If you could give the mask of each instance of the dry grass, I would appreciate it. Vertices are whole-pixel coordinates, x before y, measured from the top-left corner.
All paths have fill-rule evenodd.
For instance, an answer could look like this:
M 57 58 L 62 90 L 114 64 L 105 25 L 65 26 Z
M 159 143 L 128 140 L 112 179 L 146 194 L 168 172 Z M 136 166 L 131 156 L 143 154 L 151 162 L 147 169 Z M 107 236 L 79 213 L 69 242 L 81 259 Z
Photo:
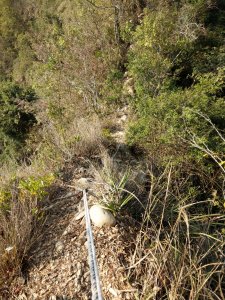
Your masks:
M 79 155 L 84 155 L 97 154 L 101 151 L 103 139 L 102 134 L 102 126 L 100 121 L 98 117 L 94 117 L 92 118 L 86 119 L 84 118 L 77 121 L 73 126 L 74 126 L 74 130 L 77 130 L 78 141 L 77 142 L 74 146 L 74 151 Z
M 177 167 L 169 165 L 163 171 L 152 167 L 144 179 L 149 178 L 149 190 L 147 199 L 140 197 L 135 205 L 142 205 L 140 212 L 145 208 L 139 233 L 136 238 L 135 246 L 130 265 L 127 269 L 127 275 L 130 281 L 139 292 L 135 294 L 135 299 L 142 300 L 158 299 L 181 300 L 225 299 L 224 295 L 225 291 L 224 265 L 225 253 L 224 255 L 225 238 L 223 233 L 225 216 L 215 205 L 213 198 L 203 198 L 199 189 L 194 188 L 192 178 Z M 102 164 L 101 169 L 95 171 L 95 178 L 103 185 L 110 186 L 109 181 L 119 182 L 121 177 L 121 168 L 124 172 L 125 164 L 118 166 L 106 150 L 101 154 Z M 126 183 L 130 191 L 136 190 L 134 176 L 138 170 L 133 169 Z M 109 200 L 110 208 L 116 205 L 117 197 L 110 198 L 111 189 L 104 188 L 104 197 Z M 127 212 L 133 213 L 133 200 L 127 206 Z
M 18 195 L 19 191 L 15 186 L 11 191 L 11 197 L 8 202 L 6 207 L 1 209 L 0 214 L 0 284 L 0 294 L 3 298 L 0 299 L 10 299 L 10 296 L 13 291 L 10 291 L 10 286 L 12 282 L 16 276 L 21 276 L 21 271 L 22 263 L 34 240 L 34 209 L 38 206 L 34 198 L 30 199 L 26 197 L 23 198 Z
M 0 197 L 0 299 L 17 299 L 13 296 L 17 294 L 23 285 L 17 282 L 18 278 L 23 279 L 22 269 L 30 249 L 39 236 L 41 225 L 45 219 L 41 207 L 45 198 L 48 197 L 47 189 L 52 186 L 52 184 L 55 179 L 54 175 L 49 170 L 38 165 L 36 160 L 34 164 L 29 166 L 25 165 L 13 168 L 1 176 Z
M 197 202 L 194 197 L 194 193 L 190 190 L 189 195 L 182 193 L 189 180 L 180 181 L 176 180 L 177 173 L 169 165 L 160 176 L 155 177 L 150 171 L 151 179 L 151 186 L 147 206 L 144 217 L 142 227 L 136 241 L 136 247 L 131 265 L 128 271 L 130 279 L 140 288 L 140 292 L 135 299 L 168 299 L 172 300 L 189 299 L 225 299 L 224 295 L 225 291 L 224 264 L 225 257 L 224 252 L 225 239 L 221 232 L 224 223 L 225 215 L 215 214 L 212 213 L 212 202 L 209 198 L 204 201 Z
M 38 198 L 18 188 L 18 178 L 29 178 L 35 175 L 45 176 L 46 172 L 56 172 L 67 161 L 72 161 L 75 156 L 89 159 L 96 154 L 101 160 L 101 167 L 94 172 L 96 180 L 103 185 L 103 195 L 109 199 L 123 201 L 126 189 L 141 195 L 149 188 L 148 198 L 143 198 L 141 210 L 145 209 L 142 219 L 141 230 L 137 236 L 135 249 L 130 266 L 127 269 L 129 279 L 139 291 L 135 299 L 143 300 L 158 299 L 180 300 L 185 299 L 195 300 L 216 299 L 225 299 L 224 258 L 225 239 L 223 234 L 225 215 L 219 214 L 215 207 L 213 199 L 199 199 L 198 191 L 193 188 L 190 178 L 178 170 L 169 165 L 162 171 L 149 169 L 147 177 L 143 166 L 136 166 L 131 169 L 126 165 L 126 161 L 119 163 L 103 148 L 102 125 L 98 117 L 86 118 L 73 121 L 66 129 L 50 122 L 42 134 L 42 139 L 29 165 L 19 166 L 13 163 L 11 167 L 3 166 L 4 170 L 1 176 L 1 187 L 10 186 L 8 200 L 0 210 L 0 295 L 5 299 L 10 299 L 10 293 L 14 293 L 10 285 L 16 277 L 21 275 L 22 263 L 34 241 L 35 223 L 37 216 Z M 126 179 L 125 185 L 120 186 L 120 182 L 128 168 L 130 177 Z M 113 190 L 113 186 L 116 197 L 109 197 Z M 148 177 L 150 182 L 144 186 Z M 133 209 L 132 205 L 127 209 Z M 141 178 L 144 173 L 145 178 Z
M 92 154 L 98 153 L 98 152 L 101 147 L 103 139 L 102 136 L 102 128 L 100 120 L 95 116 L 91 118 L 86 117 L 76 119 L 66 128 L 57 125 L 51 122 L 44 128 L 42 141 L 42 151 L 38 151 L 40 156 L 44 150 L 49 152 L 47 156 L 51 157 L 51 153 L 54 153 L 53 157 L 56 156 L 58 161 L 65 160 L 71 160 L 75 156 L 84 156 L 88 157 Z
M 66 161 L 72 160 L 76 156 L 88 157 L 97 153 L 102 146 L 101 125 L 100 120 L 93 116 L 92 118 L 75 120 L 70 126 L 64 130 L 50 122 L 48 126 L 44 128 L 42 133 L 39 133 L 41 137 L 40 142 L 35 144 L 34 154 L 29 158 L 30 162 L 19 165 L 18 163 L 12 161 L 11 165 L 6 164 L 1 166 L 2 172 L 0 179 L 0 299 L 10 299 L 19 291 L 14 291 L 15 287 L 19 289 L 19 285 L 15 284 L 15 279 L 23 275 L 21 269 L 28 252 L 33 243 L 37 238 L 37 234 L 41 223 L 36 227 L 37 221 L 40 217 L 39 205 L 40 200 L 47 196 L 44 191 L 52 182 L 52 174 L 57 173 Z M 25 182 L 25 186 L 20 186 L 21 180 Z

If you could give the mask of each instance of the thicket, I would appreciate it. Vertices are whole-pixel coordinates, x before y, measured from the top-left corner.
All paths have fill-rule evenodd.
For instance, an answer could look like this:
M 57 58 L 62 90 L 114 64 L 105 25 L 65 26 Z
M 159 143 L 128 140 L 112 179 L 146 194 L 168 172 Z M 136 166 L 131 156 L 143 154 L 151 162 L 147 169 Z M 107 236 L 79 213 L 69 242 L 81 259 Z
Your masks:
M 135 96 L 131 101 L 137 113 L 137 120 L 132 122 L 128 135 L 130 144 L 140 144 L 148 148 L 150 153 L 156 160 L 160 157 L 161 161 L 167 162 L 172 160 L 176 164 L 186 165 L 183 170 L 197 172 L 202 168 L 202 174 L 206 172 L 209 182 L 213 177 L 213 173 L 216 174 L 221 197 L 223 197 L 223 171 L 221 167 L 224 162 L 224 145 L 225 113 L 224 90 L 225 86 L 224 77 L 224 28 L 225 8 L 222 1 L 187 1 L 180 3 L 163 2 L 163 7 L 161 2 L 155 1 L 152 7 L 145 10 L 145 14 L 141 23 L 132 34 L 132 46 L 128 55 L 128 67 L 129 73 L 134 79 Z
M 100 119 L 119 106 L 129 104 L 133 112 L 127 135 L 127 142 L 131 147 L 143 150 L 147 164 L 151 161 L 148 173 L 150 190 L 148 206 L 153 211 L 146 210 L 144 226 L 151 225 L 155 230 L 157 253 L 153 251 L 156 269 L 166 250 L 164 239 L 169 244 L 169 261 L 179 268 L 172 281 L 169 264 L 162 265 L 162 275 L 154 286 L 145 289 L 148 280 L 146 272 L 140 281 L 143 291 L 141 299 L 188 299 L 208 299 L 215 296 L 223 300 L 224 283 L 219 260 L 222 254 L 211 256 L 210 247 L 218 246 L 220 250 L 224 248 L 224 219 L 225 113 L 225 45 L 225 5 L 223 0 L 185 0 L 181 1 L 159 0 L 82 0 L 70 1 L 0 0 L 0 106 L 0 163 L 2 171 L 1 180 L 1 230 L 6 236 L 0 241 L 2 252 L 7 258 L 2 266 L 2 275 L 12 264 L 7 265 L 11 254 L 18 267 L 11 278 L 20 272 L 20 264 L 28 249 L 21 252 L 26 234 L 31 238 L 30 226 L 20 241 L 14 239 L 6 229 L 16 233 L 11 222 L 18 209 L 21 220 L 29 220 L 30 225 L 36 217 L 37 203 L 46 196 L 45 191 L 53 182 L 47 178 L 55 178 L 64 162 L 71 160 L 78 155 L 89 157 L 101 151 L 104 132 Z M 201 275 L 201 263 L 206 254 L 209 264 L 216 265 L 218 269 L 208 266 L 210 278 L 205 270 Z M 184 279 L 185 287 L 175 280 L 182 274 L 182 263 L 191 273 Z M 199 257 L 192 254 L 197 253 L 196 238 L 202 232 L 204 237 L 200 239 L 204 249 Z M 200 279 L 192 275 L 197 260 Z M 13 243 L 18 243 L 12 252 L 3 252 Z M 185 224 L 187 228 L 188 240 L 181 233 Z M 178 256 L 187 246 L 189 251 L 186 256 Z M 6 289 L 6 277 L 0 283 Z M 131 93 L 124 92 L 128 83 Z M 148 251 L 156 249 L 152 243 Z M 146 270 L 150 268 L 146 260 Z M 216 240 L 218 244 L 211 244 Z
M 7 157 L 17 157 L 17 160 L 21 159 L 20 154 L 15 152 L 22 152 L 21 149 L 30 130 L 35 125 L 36 121 L 35 115 L 31 105 L 34 100 L 36 100 L 36 96 L 33 90 L 28 88 L 26 89 L 22 88 L 19 86 L 10 82 L 3 82 L 0 87 L 0 103 L 1 107 L 0 116 L 0 134 L 1 144 L 0 161 L 3 161 L 7 159 Z
M 224 158 L 225 142 L 224 138 L 225 122 L 225 105 L 224 56 L 225 52 L 224 43 L 224 32 L 225 7 L 223 1 L 188 1 L 172 3 L 168 1 L 152 1 L 151 6 L 145 9 L 143 19 L 131 35 L 132 46 L 128 53 L 128 73 L 134 80 L 135 95 L 130 99 L 137 116 L 131 122 L 128 134 L 128 142 L 132 145 L 140 145 L 147 150 L 151 158 L 157 165 L 166 166 L 171 163 L 177 171 L 178 181 L 186 180 L 186 184 L 178 189 L 184 193 L 180 200 L 166 204 L 162 219 L 164 223 L 160 229 L 160 235 L 164 230 L 172 232 L 170 242 L 172 247 L 172 235 L 176 241 L 178 233 L 172 227 L 178 225 L 179 214 L 176 222 L 171 221 L 170 217 L 164 215 L 169 211 L 176 219 L 175 206 L 183 203 L 182 198 L 187 203 L 184 208 L 195 206 L 196 210 L 189 209 L 183 221 L 190 230 L 190 246 L 193 252 L 197 252 L 194 235 L 199 235 L 198 230 L 202 231 L 200 236 L 205 234 L 212 239 L 219 236 L 220 244 L 224 248 L 224 227 L 219 221 L 215 227 L 212 215 L 217 214 L 224 218 Z M 175 283 L 171 283 L 171 289 L 160 296 L 169 299 L 184 299 L 188 298 L 207 299 L 215 296 L 223 300 L 224 283 L 217 288 L 209 283 L 217 283 L 213 269 L 208 269 L 208 274 L 211 278 L 207 285 L 200 292 L 194 291 L 191 283 L 185 283 L 189 290 L 187 294 L 178 283 L 178 277 Z M 173 272 L 178 272 L 185 282 L 180 268 L 173 259 L 172 267 L 178 268 Z M 210 264 L 217 259 L 211 257 L 212 252 L 203 246 L 206 256 L 210 253 Z M 204 217 L 208 216 L 208 224 L 212 229 L 206 228 Z M 186 201 L 184 196 L 191 193 L 193 195 Z M 219 275 L 224 271 L 217 269 Z M 194 276 L 190 275 L 191 280 L 195 281 Z M 151 220 L 155 223 L 155 215 Z M 207 204 L 203 201 L 213 201 Z M 204 264 L 200 258 L 199 264 Z M 184 244 L 180 243 L 177 249 Z M 168 222 L 170 226 L 164 225 Z

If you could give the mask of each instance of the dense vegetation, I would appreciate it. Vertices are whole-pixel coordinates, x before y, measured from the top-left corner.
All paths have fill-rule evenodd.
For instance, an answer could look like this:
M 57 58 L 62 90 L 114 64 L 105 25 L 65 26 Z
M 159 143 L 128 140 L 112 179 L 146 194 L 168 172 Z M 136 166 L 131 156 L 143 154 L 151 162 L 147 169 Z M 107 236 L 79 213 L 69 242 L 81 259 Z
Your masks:
M 0 294 L 20 271 L 22 259 L 31 246 L 25 240 L 32 240 L 32 227 L 22 231 L 19 239 L 17 232 L 27 221 L 30 225 L 39 215 L 38 202 L 45 197 L 47 191 L 57 176 L 65 161 L 71 161 L 78 155 L 88 157 L 92 154 L 101 151 L 102 143 L 110 147 L 112 142 L 106 129 L 105 119 L 115 108 L 129 105 L 132 111 L 127 132 L 127 143 L 131 149 L 139 149 L 149 169 L 150 200 L 148 225 L 152 225 L 158 233 L 157 255 L 159 261 L 166 252 L 174 269 L 172 273 L 170 265 L 163 265 L 158 285 L 159 293 L 153 290 L 157 287 L 151 284 L 143 292 L 142 299 L 224 299 L 225 285 L 222 263 L 224 259 L 225 158 L 225 0 L 89 0 L 41 0 L 0 0 L 0 156 L 1 176 L 0 185 L 1 224 L 0 248 L 2 259 L 0 265 Z M 16 246 L 12 254 L 4 254 L 5 249 L 12 244 Z M 169 240 L 167 249 L 162 239 Z M 183 266 L 186 271 L 186 278 L 181 271 Z M 187 247 L 189 252 L 180 256 Z M 197 251 L 198 242 L 203 248 Z M 15 212 L 22 205 L 17 217 Z M 146 272 L 144 280 L 149 280 Z

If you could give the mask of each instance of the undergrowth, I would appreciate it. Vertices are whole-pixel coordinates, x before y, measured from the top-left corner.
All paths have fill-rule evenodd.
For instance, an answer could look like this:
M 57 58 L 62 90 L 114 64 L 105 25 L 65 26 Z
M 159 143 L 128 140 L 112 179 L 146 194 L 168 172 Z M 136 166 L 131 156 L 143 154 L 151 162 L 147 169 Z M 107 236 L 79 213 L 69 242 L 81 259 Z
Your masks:
M 40 222 L 45 218 L 39 206 L 48 196 L 60 171 L 67 163 L 84 158 L 102 160 L 100 176 L 104 186 L 102 197 L 104 203 L 115 215 L 125 209 L 129 215 L 136 216 L 142 227 L 136 241 L 136 247 L 131 265 L 127 268 L 129 280 L 138 288 L 136 299 L 174 299 L 225 299 L 224 258 L 224 238 L 225 168 L 224 147 L 225 111 L 224 26 L 225 10 L 224 1 L 219 0 L 173 1 L 165 0 L 105 1 L 21 1 L 2 0 L 0 4 L 0 47 L 3 54 L 0 58 L 0 165 L 1 169 L 0 184 L 0 296 L 10 300 L 14 278 L 21 275 L 22 265 L 38 233 Z M 123 145 L 133 153 L 133 160 L 143 160 L 137 172 L 134 165 L 125 166 L 128 152 L 124 151 L 121 161 L 121 168 L 114 168 L 114 161 L 100 156 L 105 146 L 110 150 L 113 144 L 114 121 L 104 125 L 100 118 L 128 103 L 133 112 L 127 135 L 129 146 Z M 135 148 L 144 150 L 142 156 L 135 152 Z M 143 165 L 149 166 L 147 172 Z
M 3 299 L 12 299 L 18 295 L 22 286 L 17 284 L 17 278 L 23 278 L 23 266 L 26 262 L 29 256 L 29 252 L 33 244 L 38 241 L 42 226 L 47 216 L 43 209 L 55 186 L 60 175 L 60 171 L 66 162 L 73 161 L 73 159 L 81 157 L 88 157 L 92 155 L 96 155 L 102 146 L 102 137 L 101 124 L 98 119 L 93 118 L 88 121 L 84 119 L 74 122 L 66 132 L 62 132 L 56 127 L 51 126 L 48 130 L 41 134 L 43 138 L 41 143 L 38 143 L 38 150 L 34 151 L 29 160 L 29 164 L 25 163 L 20 165 L 16 161 L 10 165 L 3 164 L 2 168 L 5 172 L 1 174 L 0 179 L 1 183 L 0 190 L 0 296 Z
M 48 195 L 47 190 L 51 185 L 55 179 L 53 174 L 48 174 L 41 176 L 12 179 L 9 185 L 1 188 L 0 193 L 0 258 L 0 293 L 3 299 L 10 299 L 13 292 L 11 289 L 11 285 L 15 278 L 22 275 L 21 271 L 24 260 L 28 254 L 28 252 L 32 245 L 37 240 L 38 228 L 36 224 L 45 217 L 40 209 L 40 202 Z
M 157 176 L 149 169 L 150 181 L 150 189 L 147 201 L 141 229 L 136 240 L 136 248 L 133 255 L 131 264 L 128 269 L 128 276 L 136 285 L 139 289 L 135 299 L 200 299 L 224 299 L 225 288 L 224 271 L 224 249 L 225 243 L 224 228 L 225 214 L 216 210 L 216 201 L 213 196 L 199 200 L 200 192 L 192 187 L 190 175 L 184 176 L 181 171 L 169 164 Z M 180 181 L 178 175 L 183 176 Z

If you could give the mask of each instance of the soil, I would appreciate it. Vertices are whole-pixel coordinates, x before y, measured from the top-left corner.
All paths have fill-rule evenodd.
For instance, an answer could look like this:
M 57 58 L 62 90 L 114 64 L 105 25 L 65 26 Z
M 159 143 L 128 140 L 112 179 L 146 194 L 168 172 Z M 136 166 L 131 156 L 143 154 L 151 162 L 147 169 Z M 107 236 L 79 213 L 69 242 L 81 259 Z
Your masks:
M 61 299 L 68 300 L 91 299 L 91 291 L 90 274 L 88 262 L 88 253 L 87 248 L 85 223 L 83 218 L 77 220 L 76 216 L 79 212 L 82 206 L 82 192 L 76 184 L 80 178 L 86 177 L 93 177 L 86 163 L 77 163 L 66 166 L 61 179 L 58 183 L 57 187 L 45 205 L 44 209 L 46 222 L 45 220 L 41 233 L 29 254 L 29 258 L 25 267 L 23 276 L 16 281 L 14 285 L 14 291 L 15 299 L 22 300 L 28 299 L 33 300 L 41 299 L 57 300 Z M 117 216 L 117 223 L 114 227 L 93 228 L 93 233 L 95 241 L 96 253 L 100 277 L 103 296 L 104 300 L 115 299 L 137 299 L 138 288 L 133 280 L 127 275 L 131 264 L 132 256 L 135 246 L 135 240 L 138 230 L 138 225 L 132 217 L 125 214 L 122 216 Z M 124 123 L 126 119 L 126 114 L 123 110 L 119 115 L 118 122 L 118 130 L 114 133 L 114 137 L 118 145 L 124 145 Z

